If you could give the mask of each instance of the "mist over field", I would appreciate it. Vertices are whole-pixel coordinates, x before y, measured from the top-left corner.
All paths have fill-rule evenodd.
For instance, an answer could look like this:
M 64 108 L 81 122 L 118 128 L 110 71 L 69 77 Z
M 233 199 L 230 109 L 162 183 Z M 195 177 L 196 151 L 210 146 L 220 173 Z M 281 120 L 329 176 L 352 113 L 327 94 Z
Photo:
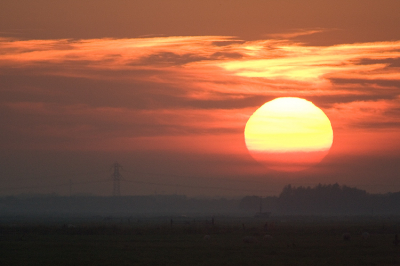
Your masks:
M 383 194 L 370 194 L 363 190 L 335 184 L 333 185 L 319 185 L 315 187 L 296 187 L 287 185 L 278 196 L 261 197 L 257 196 L 249 196 L 234 198 L 196 198 L 183 195 L 116 196 L 112 197 L 96 196 L 61 196 L 55 195 L 9 196 L 0 198 L 0 216 L 13 216 L 17 215 L 30 216 L 116 216 L 134 217 L 139 216 L 207 216 L 224 215 L 252 217 L 260 213 L 268 213 L 272 216 L 286 216 L 290 215 L 317 216 L 377 216 L 400 215 L 400 192 Z
M 392 265 L 400 263 L 398 255 L 400 250 L 398 235 L 400 231 L 400 193 L 370 194 L 363 190 L 335 184 L 312 187 L 295 187 L 288 184 L 278 196 L 261 197 L 257 196 L 247 196 L 240 198 L 196 198 L 178 195 L 118 196 L 111 197 L 97 196 L 20 195 L 0 198 L 0 265 L 89 265 L 143 265 L 323 265 Z

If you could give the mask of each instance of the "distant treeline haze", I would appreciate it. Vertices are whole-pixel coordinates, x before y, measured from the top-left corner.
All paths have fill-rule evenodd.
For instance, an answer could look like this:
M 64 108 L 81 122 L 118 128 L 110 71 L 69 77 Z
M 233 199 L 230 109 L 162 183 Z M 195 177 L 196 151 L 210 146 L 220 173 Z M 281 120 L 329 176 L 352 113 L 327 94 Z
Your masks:
M 332 185 L 322 185 L 320 184 L 315 187 L 294 187 L 290 185 L 285 186 L 278 197 L 270 197 L 264 198 L 262 202 L 265 210 L 269 210 L 273 213 L 287 215 L 400 215 L 400 192 L 383 194 L 370 194 L 363 190 L 346 186 L 341 186 L 337 183 Z M 248 201 L 250 197 L 245 197 L 242 201 Z
M 400 192 L 383 194 L 370 194 L 363 190 L 338 184 L 328 185 L 319 184 L 315 187 L 294 187 L 290 185 L 285 186 L 279 196 L 268 197 L 248 196 L 240 199 L 208 198 L 192 198 L 182 195 L 160 195 L 138 196 L 105 197 L 95 196 L 75 196 L 69 197 L 52 195 L 38 196 L 9 196 L 0 198 L 0 215 L 130 215 L 197 215 L 207 214 L 216 215 L 220 214 L 243 215 L 254 215 L 258 212 L 269 212 L 273 215 L 320 215 L 327 216 L 350 215 L 400 215 Z

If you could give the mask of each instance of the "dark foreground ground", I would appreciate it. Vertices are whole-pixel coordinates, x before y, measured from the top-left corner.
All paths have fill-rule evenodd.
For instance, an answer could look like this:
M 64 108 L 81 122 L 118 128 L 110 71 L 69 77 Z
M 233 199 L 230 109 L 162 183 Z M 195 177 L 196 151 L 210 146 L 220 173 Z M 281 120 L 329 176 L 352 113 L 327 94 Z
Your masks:
M 0 265 L 165 265 L 395 265 L 400 264 L 400 245 L 394 245 L 395 234 L 400 233 L 400 218 L 353 218 L 277 217 L 265 219 L 255 218 L 215 217 L 213 225 L 211 218 L 173 217 L 171 222 L 171 217 L 149 218 L 105 218 L 99 217 L 87 219 L 41 221 L 32 219 L 28 222 L 22 218 L 0 218 Z M 343 240 L 343 233 L 350 233 L 350 240 Z M 366 240 L 362 236 L 362 232 L 368 232 L 371 236 Z M 268 228 L 263 227 L 267 221 Z

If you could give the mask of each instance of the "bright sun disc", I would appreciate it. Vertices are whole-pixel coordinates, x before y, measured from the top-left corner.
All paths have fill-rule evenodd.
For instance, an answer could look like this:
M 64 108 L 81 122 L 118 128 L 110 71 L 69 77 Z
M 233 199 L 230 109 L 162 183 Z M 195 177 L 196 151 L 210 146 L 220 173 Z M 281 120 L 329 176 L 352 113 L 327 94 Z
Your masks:
M 329 151 L 333 141 L 333 133 L 330 121 L 323 111 L 317 107 L 311 102 L 304 99 L 293 97 L 281 97 L 268 102 L 263 105 L 253 113 L 247 122 L 244 133 L 246 145 L 253 158 L 264 164 L 269 168 L 280 171 L 299 171 L 310 167 L 320 162 Z

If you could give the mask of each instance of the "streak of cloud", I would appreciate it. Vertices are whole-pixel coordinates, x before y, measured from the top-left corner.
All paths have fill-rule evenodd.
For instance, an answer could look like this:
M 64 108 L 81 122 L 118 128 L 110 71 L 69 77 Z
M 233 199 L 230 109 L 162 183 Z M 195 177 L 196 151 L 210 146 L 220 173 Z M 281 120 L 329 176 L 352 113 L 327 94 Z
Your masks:
M 201 139 L 213 138 L 218 139 L 222 135 L 240 136 L 248 118 L 254 110 L 264 102 L 280 96 L 295 96 L 311 99 L 327 113 L 334 126 L 334 131 L 345 131 L 351 129 L 399 132 L 400 128 L 398 118 L 400 41 L 346 44 L 329 46 L 309 46 L 281 38 L 267 40 L 247 41 L 225 36 L 190 36 L 123 39 L 97 39 L 21 40 L 10 38 L 0 38 L 0 50 L 1 110 L 9 115 L 2 117 L 4 147 L 37 147 L 80 149 L 107 149 L 118 142 L 128 150 L 133 139 L 149 138 L 166 146 L 165 142 L 157 140 L 197 136 Z M 185 150 L 185 145 L 176 145 L 177 149 Z M 297 34 L 312 34 L 316 31 L 306 31 Z

